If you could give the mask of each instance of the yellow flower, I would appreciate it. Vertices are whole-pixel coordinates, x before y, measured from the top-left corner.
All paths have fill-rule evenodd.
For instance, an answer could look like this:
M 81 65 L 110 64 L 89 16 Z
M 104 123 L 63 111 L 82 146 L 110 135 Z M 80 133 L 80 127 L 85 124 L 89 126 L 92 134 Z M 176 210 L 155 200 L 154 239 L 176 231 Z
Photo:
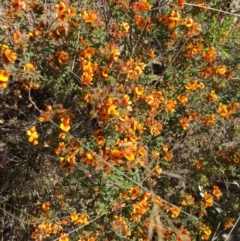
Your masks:
M 162 147 L 164 152 L 168 152 L 168 145 L 165 145 Z
M 39 144 L 38 143 L 38 136 L 39 138 L 37 131 L 36 133 L 36 129 L 35 126 L 32 126 L 27 132 L 27 134 L 29 137 L 28 141 L 34 144 L 35 145 Z
M 130 27 L 128 23 L 126 22 L 124 22 L 121 24 L 123 29 L 124 29 L 124 31 L 128 32 Z
M 35 70 L 34 65 L 30 63 L 26 63 L 28 64 L 25 64 L 24 69 L 25 71 L 30 72 L 34 72 Z
M 4 45 L 0 45 L 2 50 L 5 50 L 10 48 L 8 46 L 3 44 Z
M 113 116 L 118 116 L 119 114 L 120 113 L 116 111 L 117 106 L 113 105 L 111 105 L 108 109 L 108 114 L 115 115 Z
M 115 48 L 111 51 L 111 58 L 115 61 L 117 61 L 120 55 L 120 53 L 119 49 Z
M 141 96 L 142 95 L 144 91 L 144 87 L 143 86 L 139 86 L 135 88 L 135 91 L 137 95 Z
M 68 117 L 64 117 L 60 119 L 62 120 L 61 121 L 60 128 L 64 131 L 68 132 L 70 129 L 70 118 Z
M 70 215 L 72 216 L 70 216 L 72 221 L 75 222 L 78 218 L 78 214 L 76 214 L 75 212 Z
M 0 70 L 0 88 L 6 88 L 7 86 L 7 82 L 9 78 L 10 74 L 10 72 L 5 70 Z
M 62 232 L 60 239 L 59 237 L 59 241 L 69 241 L 67 234 L 63 233 Z
M 156 171 L 158 175 L 162 173 L 162 169 L 158 164 L 155 168 Z
M 88 223 L 88 219 L 87 221 L 88 215 L 86 214 L 79 214 L 77 219 L 75 223 L 76 224 L 84 225 L 84 224 Z

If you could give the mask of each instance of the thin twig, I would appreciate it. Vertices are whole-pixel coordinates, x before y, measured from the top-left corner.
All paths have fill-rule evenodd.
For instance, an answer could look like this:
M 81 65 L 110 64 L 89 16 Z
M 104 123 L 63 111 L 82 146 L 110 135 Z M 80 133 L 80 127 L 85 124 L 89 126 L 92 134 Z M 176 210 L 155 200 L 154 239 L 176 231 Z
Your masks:
M 240 17 L 240 16 L 239 14 L 235 14 L 227 11 L 217 9 L 206 6 L 203 6 L 195 4 L 189 3 L 185 3 L 185 5 L 197 7 L 202 8 L 208 10 L 210 10 L 218 12 L 224 13 L 228 15 L 237 16 L 235 17 Z
M 227 241 L 234 229 L 238 223 L 240 219 L 240 215 L 237 220 L 231 230 L 227 236 L 224 241 Z

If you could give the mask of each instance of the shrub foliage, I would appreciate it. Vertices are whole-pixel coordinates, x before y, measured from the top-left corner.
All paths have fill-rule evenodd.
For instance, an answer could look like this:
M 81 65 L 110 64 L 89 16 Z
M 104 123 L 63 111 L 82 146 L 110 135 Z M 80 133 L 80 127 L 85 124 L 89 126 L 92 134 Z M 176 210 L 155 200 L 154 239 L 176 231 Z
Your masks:
M 1 28 L 0 65 L 1 110 L 0 117 L 1 132 L 0 193 L 2 238 L 11 237 L 17 240 L 58 240 L 62 241 L 127 240 L 166 240 L 170 241 L 201 240 L 224 240 L 223 234 L 229 232 L 239 219 L 240 206 L 239 193 L 240 131 L 239 34 L 239 22 L 236 14 L 225 7 L 223 1 L 176 1 L 134 0 L 70 1 L 64 0 L 54 3 L 43 1 L 12 0 L 3 4 L 1 12 L 3 16 Z

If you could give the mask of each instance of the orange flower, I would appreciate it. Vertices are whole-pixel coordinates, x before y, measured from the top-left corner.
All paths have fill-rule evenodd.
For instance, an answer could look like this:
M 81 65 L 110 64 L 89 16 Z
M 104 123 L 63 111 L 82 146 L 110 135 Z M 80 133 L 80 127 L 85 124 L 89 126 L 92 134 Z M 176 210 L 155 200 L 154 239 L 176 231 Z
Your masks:
M 214 202 L 212 195 L 206 192 L 204 192 L 205 205 L 208 207 L 214 206 L 213 205 L 213 201 Z
M 26 5 L 26 4 L 25 0 L 13 0 L 12 3 L 12 7 L 17 11 L 22 11 L 20 10 L 25 9 Z
M 209 227 L 205 227 L 203 231 L 204 231 L 204 235 L 202 235 L 201 239 L 204 240 L 208 240 L 210 235 L 211 235 L 211 229 L 210 231 Z
M 155 58 L 156 54 L 155 56 L 155 53 L 153 49 L 150 49 L 148 53 L 148 57 L 151 59 Z
M 191 195 L 187 195 L 185 199 L 183 200 L 182 200 L 181 204 L 184 206 L 192 206 L 194 204 L 194 200 L 195 200 L 193 196 Z
M 151 105 L 154 101 L 154 96 L 150 95 L 145 98 L 145 102 L 149 105 Z
M 184 95 L 181 95 L 177 97 L 178 100 L 184 107 L 188 101 L 188 97 Z
M 211 114 L 207 119 L 205 123 L 206 126 L 211 126 L 215 124 L 215 114 Z
M 150 127 L 150 131 L 151 135 L 159 135 L 162 129 L 162 124 L 160 122 L 156 121 L 154 121 Z
M 202 59 L 208 62 L 213 62 L 216 58 L 216 52 L 214 47 L 210 47 L 206 49 L 206 50 L 202 55 Z
M 86 48 L 83 52 L 83 57 L 86 59 L 90 59 L 95 53 L 95 49 L 91 47 Z
M 20 31 L 18 30 L 16 30 L 13 34 L 13 41 L 16 42 L 20 41 L 22 39 L 22 35 Z
M 224 75 L 226 72 L 226 66 L 224 65 L 217 67 L 216 72 L 217 73 L 220 75 Z
M 180 19 L 180 14 L 177 12 L 172 10 L 168 19 L 171 20 L 175 21 L 179 21 Z
M 185 0 L 178 0 L 177 3 L 179 8 L 182 9 L 184 8 Z
M 235 220 L 236 219 L 230 217 L 228 218 L 227 219 L 224 224 L 224 227 L 225 229 L 233 227 L 233 223 Z
M 205 87 L 205 86 L 203 82 L 200 82 L 197 86 L 198 89 L 204 89 Z
M 5 70 L 0 70 L 0 88 L 5 88 L 7 87 L 7 83 L 10 75 L 10 72 Z
M 151 10 L 151 6 L 146 0 L 142 0 L 138 5 L 138 10 L 141 11 L 150 11 Z
M 209 95 L 208 96 L 211 102 L 216 102 L 218 98 L 218 97 L 215 92 L 215 90 L 211 90 Z
M 168 152 L 168 145 L 165 145 L 162 147 L 164 152 Z
M 49 212 L 50 206 L 50 202 L 46 202 L 42 204 L 42 207 L 43 211 L 47 212 L 48 210 Z
M 64 117 L 60 119 L 62 120 L 61 121 L 60 128 L 64 131 L 68 132 L 70 129 L 70 118 L 68 117 Z
M 155 197 L 155 202 L 160 206 L 162 207 L 163 205 L 162 199 L 158 196 Z
M 60 3 L 55 5 L 55 9 L 58 14 L 61 14 L 65 12 L 66 10 L 66 6 L 64 2 L 60 1 Z
M 166 161 L 171 161 L 173 157 L 173 153 L 171 152 L 167 152 L 164 158 Z
M 115 61 L 117 61 L 120 55 L 120 52 L 118 48 L 115 48 L 111 50 L 111 58 Z
M 189 28 L 192 27 L 193 23 L 193 19 L 191 18 L 188 18 L 184 19 L 184 25 Z
M 121 25 L 123 30 L 127 32 L 128 32 L 130 27 L 128 23 L 127 22 L 123 22 Z
M 155 170 L 158 175 L 162 173 L 162 169 L 158 164 L 155 168 Z
M 141 96 L 142 95 L 144 91 L 144 87 L 142 86 L 137 86 L 139 87 L 135 87 L 135 91 L 138 96 Z
M 68 14 L 73 17 L 76 16 L 76 9 L 74 7 L 70 6 L 68 10 Z
M 30 63 L 27 63 L 26 65 L 25 63 L 24 70 L 28 72 L 32 72 L 32 74 L 35 70 L 34 65 Z
M 87 153 L 86 156 L 86 158 L 84 160 L 84 164 L 88 165 L 92 165 L 93 166 L 95 164 L 93 155 L 91 153 Z
M 122 96 L 122 104 L 125 105 L 131 105 L 132 101 L 130 101 L 130 99 L 129 95 L 126 95 L 126 94 Z
M 214 185 L 213 188 L 213 195 L 219 200 L 222 195 L 222 193 L 218 186 Z
M 130 189 L 131 199 L 134 200 L 138 197 L 139 193 L 139 188 L 138 187 L 134 187 Z
M 60 65 L 61 64 L 62 66 L 62 64 L 66 64 L 69 60 L 70 59 L 67 53 L 63 51 L 59 51 L 56 53 L 57 59 Z
M 175 100 L 168 100 L 165 104 L 166 108 L 168 112 L 174 112 L 175 111 L 175 107 L 177 103 Z
M 111 105 L 108 109 L 108 114 L 115 116 L 118 116 L 119 114 L 120 113 L 116 110 L 117 106 L 113 105 Z
M 10 49 L 6 49 L 4 53 L 4 54 L 6 58 L 10 64 L 14 64 L 14 63 L 17 58 L 17 54 L 13 52 L 10 51 Z
M 68 21 L 68 18 L 69 16 L 67 12 L 65 12 L 58 15 L 58 20 L 60 23 L 61 25 L 63 21 Z
M 78 224 L 83 225 L 87 223 L 88 223 L 88 215 L 86 214 L 79 214 L 77 220 L 76 219 L 75 224 Z
M 220 115 L 221 116 L 225 118 L 229 117 L 228 116 L 228 111 L 227 106 L 221 103 L 220 103 L 217 111 Z
M 85 21 L 87 23 L 92 23 L 96 21 L 97 19 L 96 11 L 92 10 L 93 11 L 88 10 L 90 11 L 84 11 L 82 17 Z
M 201 162 L 202 161 L 199 160 L 195 161 L 195 166 L 199 169 L 203 168 L 202 167 Z
M 124 156 L 127 160 L 132 161 L 136 158 L 135 157 L 131 148 L 123 148 L 125 149 L 121 149 L 123 150 L 121 151 Z
M 192 90 L 193 91 L 197 89 L 197 81 L 196 80 L 192 80 L 186 84 L 185 87 L 187 90 Z
M 68 237 L 66 233 L 62 233 L 60 239 L 59 237 L 59 241 L 69 241 Z
M 74 213 L 71 213 L 70 217 L 71 217 L 72 222 L 75 222 L 78 218 L 78 213 L 77 215 L 74 211 Z
M 189 121 L 187 117 L 185 117 L 181 119 L 180 122 L 181 125 L 184 130 L 187 130 L 189 127 L 189 122 L 188 124 Z
M 171 212 L 171 217 L 174 218 L 178 217 L 180 213 L 180 208 L 178 207 L 172 207 L 167 210 Z

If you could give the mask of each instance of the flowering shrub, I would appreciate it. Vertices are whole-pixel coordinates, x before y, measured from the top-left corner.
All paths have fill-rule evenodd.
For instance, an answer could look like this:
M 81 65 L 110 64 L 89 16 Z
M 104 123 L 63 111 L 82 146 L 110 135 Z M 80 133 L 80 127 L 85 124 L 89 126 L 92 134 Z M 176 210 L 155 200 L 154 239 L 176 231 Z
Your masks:
M 174 1 L 168 5 L 160 6 L 154 0 L 112 0 L 95 3 L 86 1 L 82 3 L 62 1 L 52 5 L 38 1 L 13 0 L 8 7 L 6 21 L 14 26 L 7 34 L 1 47 L 0 87 L 7 90 L 17 86 L 28 101 L 34 123 L 25 130 L 29 138 L 18 147 L 28 150 L 28 159 L 38 153 L 44 164 L 36 165 L 30 172 L 47 167 L 38 181 L 49 187 L 33 191 L 38 193 L 36 200 L 21 218 L 31 224 L 30 237 L 34 240 L 79 240 L 83 241 L 106 240 L 210 240 L 217 237 L 221 239 L 222 231 L 232 227 L 236 221 L 240 210 L 237 186 L 233 183 L 239 175 L 239 119 L 240 107 L 238 54 L 230 52 L 239 45 L 238 36 L 239 25 L 231 14 L 225 15 L 218 11 L 219 1 L 208 3 L 201 1 L 186 2 L 182 0 Z

